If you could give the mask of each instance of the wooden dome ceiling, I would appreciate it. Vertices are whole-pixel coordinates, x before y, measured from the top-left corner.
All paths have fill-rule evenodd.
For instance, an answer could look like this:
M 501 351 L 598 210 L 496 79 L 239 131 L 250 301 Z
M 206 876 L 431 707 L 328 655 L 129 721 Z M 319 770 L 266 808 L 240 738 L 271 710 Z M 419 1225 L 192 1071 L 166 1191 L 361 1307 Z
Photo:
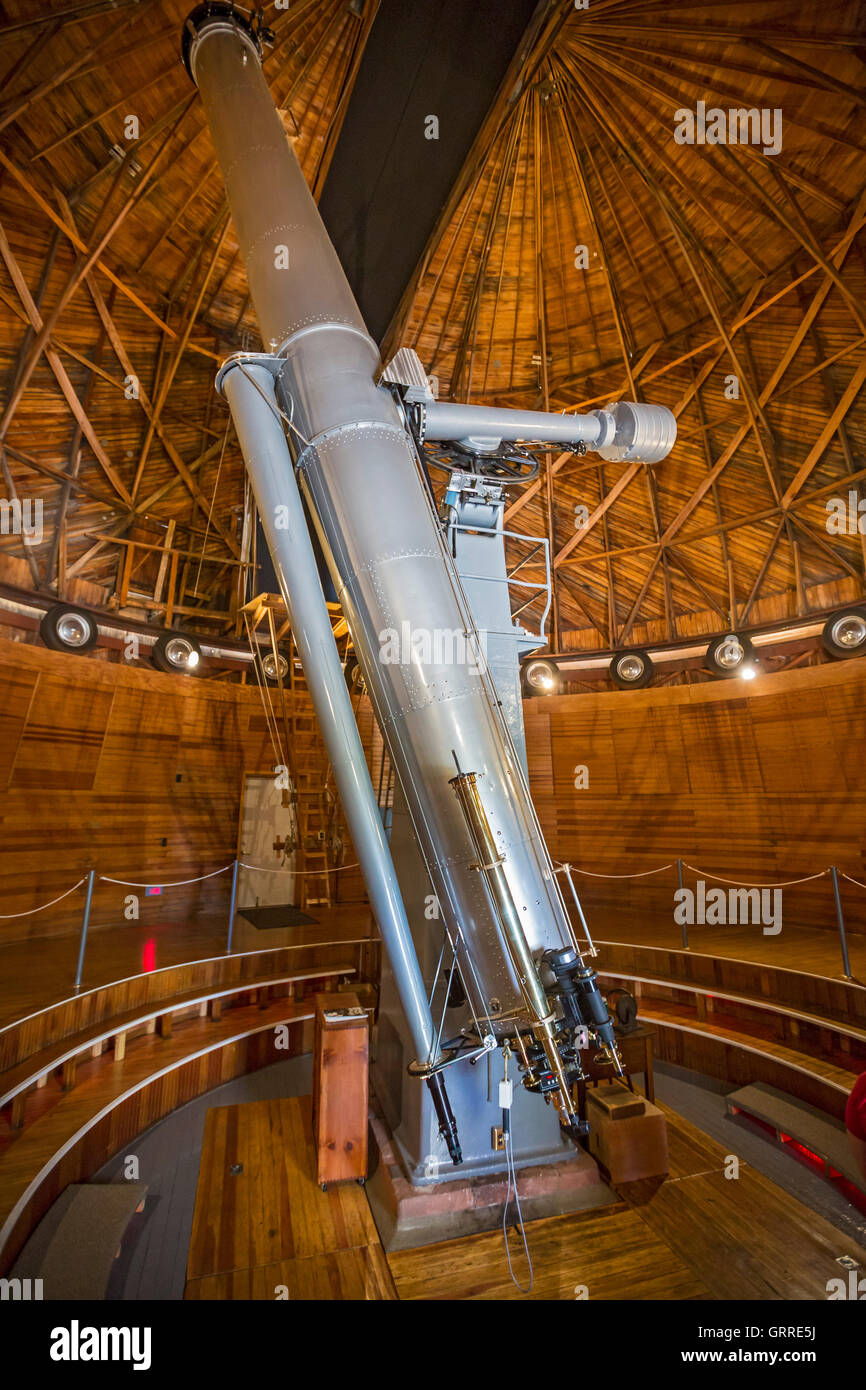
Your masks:
M 739 2 L 724 7 L 645 0 L 593 0 L 585 10 L 559 0 L 541 6 L 444 208 L 384 344 L 414 346 L 443 396 L 549 409 L 583 409 L 622 397 L 665 403 L 677 412 L 680 436 L 671 457 L 653 469 L 554 455 L 509 507 L 511 529 L 550 537 L 555 561 L 556 638 L 560 650 L 658 641 L 825 608 L 863 595 L 866 536 L 827 534 L 826 500 L 859 489 L 864 463 L 866 350 L 862 112 L 864 61 L 856 3 Z M 243 547 L 244 469 L 213 381 L 216 363 L 230 350 L 259 342 L 202 107 L 178 59 L 178 34 L 190 0 L 64 7 L 7 0 L 0 28 L 0 225 L 0 435 L 6 494 L 44 499 L 45 535 L 38 545 L 0 536 L 0 581 L 215 632 L 232 629 Z M 265 13 L 277 37 L 264 69 L 312 189 L 321 192 L 377 6 L 373 0 L 301 0 Z M 783 147 L 774 155 L 749 144 L 677 144 L 677 111 L 709 107 L 780 110 Z M 165 556 L 119 544 L 132 539 L 179 552 L 171 612 L 165 613 Z M 140 138 L 127 141 L 123 121 L 134 111 Z M 515 564 L 531 548 L 514 542 Z

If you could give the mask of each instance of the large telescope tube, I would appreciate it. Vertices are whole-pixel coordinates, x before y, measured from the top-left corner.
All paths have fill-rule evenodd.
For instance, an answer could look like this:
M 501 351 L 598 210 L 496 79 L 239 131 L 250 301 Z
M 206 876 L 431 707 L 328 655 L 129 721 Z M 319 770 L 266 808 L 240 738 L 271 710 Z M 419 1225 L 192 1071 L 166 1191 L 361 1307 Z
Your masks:
M 271 98 L 261 70 L 259 37 L 228 6 L 202 5 L 186 21 L 184 44 L 188 68 L 198 84 L 219 161 L 265 347 L 282 362 L 275 379 L 276 398 L 290 426 L 299 475 L 441 912 L 457 950 L 462 979 L 483 1031 L 499 1038 L 537 1026 L 491 897 L 475 866 L 476 853 L 463 810 L 449 785 L 456 765 L 482 776 L 483 813 L 498 854 L 516 926 L 531 957 L 574 948 L 571 927 L 515 749 L 500 713 L 476 632 L 400 411 L 388 390 L 375 385 L 378 357 Z M 566 1085 L 558 1083 L 560 1105 L 567 1115 L 571 1105 Z M 283 546 L 282 532 L 274 531 L 272 544 Z
M 380 931 L 387 948 L 414 1044 L 421 1056 L 433 1058 L 435 1036 L 426 992 L 376 799 L 367 772 L 366 761 L 338 653 L 275 396 L 273 372 L 258 359 L 230 358 L 218 375 L 218 385 L 229 404 L 311 696 Z M 285 522 L 279 531 L 274 525 L 278 507 L 284 510 Z

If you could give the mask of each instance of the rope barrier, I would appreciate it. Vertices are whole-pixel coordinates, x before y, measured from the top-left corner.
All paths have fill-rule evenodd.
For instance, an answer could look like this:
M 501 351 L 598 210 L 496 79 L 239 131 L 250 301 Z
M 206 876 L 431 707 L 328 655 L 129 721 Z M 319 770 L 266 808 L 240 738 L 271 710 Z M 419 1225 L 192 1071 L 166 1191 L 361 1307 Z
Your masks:
M 699 868 L 683 860 L 683 867 L 700 877 L 708 878 L 736 887 L 763 889 L 782 888 L 816 880 L 830 873 L 830 868 L 800 878 L 773 883 L 751 883 L 727 878 Z M 233 867 L 233 862 L 207 874 L 184 880 L 167 883 L 136 882 L 99 874 L 99 881 L 130 887 L 168 889 L 200 882 L 227 872 Z M 298 871 L 288 869 L 284 866 L 276 867 L 252 865 L 238 860 L 238 867 L 254 872 L 291 873 L 296 877 L 323 876 L 361 867 L 358 861 L 325 869 Z M 582 869 L 573 863 L 556 865 L 557 872 L 566 867 L 583 875 L 600 879 L 620 880 L 641 878 L 664 872 L 675 867 L 676 860 L 655 869 L 628 874 L 608 874 Z M 10 920 L 35 914 L 48 909 L 72 894 L 85 883 L 86 879 L 82 878 L 77 883 L 54 899 L 35 908 L 12 914 L 0 914 L 0 920 Z M 865 890 L 866 883 L 838 870 L 841 878 Z
M 50 902 L 29 910 L 23 912 L 11 914 L 0 914 L 0 920 L 9 920 L 34 914 L 43 911 L 59 902 L 74 892 L 85 883 L 86 879 L 82 878 L 71 888 Z
M 629 874 L 605 874 L 582 869 L 572 863 L 568 867 L 574 871 L 584 875 L 598 878 L 611 879 L 628 879 L 649 876 L 666 871 L 675 866 L 675 860 L 659 868 L 642 872 Z M 557 868 L 563 868 L 566 866 L 561 864 Z
M 830 869 L 825 869 L 814 874 L 800 878 L 776 883 L 749 883 L 725 878 L 707 871 L 701 870 L 683 861 L 684 866 L 697 875 L 716 880 L 734 886 L 749 888 L 779 888 L 787 886 L 791 886 L 820 878 L 828 874 Z
M 233 862 L 207 874 L 186 880 L 169 883 L 136 882 L 121 880 L 107 876 L 99 875 L 100 880 L 124 886 L 129 886 L 145 888 L 151 887 L 164 888 L 172 888 L 178 886 L 184 886 L 205 880 L 223 873 L 232 868 Z
M 287 870 L 283 867 L 273 868 L 266 866 L 256 866 L 248 864 L 242 861 L 238 861 L 239 867 L 254 871 L 274 873 L 293 872 L 295 877 L 310 876 L 321 876 L 332 873 L 340 872 L 348 869 L 359 868 L 360 864 L 356 862 L 327 869 L 298 871 Z

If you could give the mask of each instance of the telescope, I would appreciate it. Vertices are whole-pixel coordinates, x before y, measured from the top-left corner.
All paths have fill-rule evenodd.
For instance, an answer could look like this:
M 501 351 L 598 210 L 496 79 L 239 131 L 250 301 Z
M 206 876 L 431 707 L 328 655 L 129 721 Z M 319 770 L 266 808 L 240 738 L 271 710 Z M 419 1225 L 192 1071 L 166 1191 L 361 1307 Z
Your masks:
M 559 1128 L 573 1140 L 586 1133 L 573 1098 L 587 1044 L 617 1073 L 622 1071 L 612 1019 L 578 939 L 531 800 L 521 743 L 523 730 L 513 678 L 519 653 L 544 643 L 506 618 L 481 622 L 489 592 L 509 593 L 504 563 L 503 491 L 532 475 L 533 447 L 596 452 L 604 459 L 658 463 L 674 446 L 676 421 L 664 406 L 622 402 L 582 415 L 497 409 L 435 400 L 416 354 L 403 348 L 384 370 L 273 103 L 260 66 L 268 31 L 227 4 L 210 3 L 193 9 L 183 29 L 183 60 L 199 91 L 220 165 L 265 352 L 233 354 L 220 368 L 216 386 L 228 402 L 353 844 L 385 949 L 411 1052 L 404 1072 L 427 1087 L 439 1130 L 454 1165 L 464 1159 L 458 1127 L 473 1117 L 453 1111 L 446 1085 L 499 1048 L 518 1059 L 525 1091 L 553 1106 Z M 407 911 L 407 878 L 399 875 L 368 770 L 325 603 L 310 526 L 327 563 L 393 770 L 432 912 Z M 432 984 L 419 959 L 418 937 L 436 926 L 446 950 Z M 441 506 L 430 481 L 431 466 L 449 474 Z M 490 572 L 468 571 L 465 556 L 491 541 L 480 561 Z

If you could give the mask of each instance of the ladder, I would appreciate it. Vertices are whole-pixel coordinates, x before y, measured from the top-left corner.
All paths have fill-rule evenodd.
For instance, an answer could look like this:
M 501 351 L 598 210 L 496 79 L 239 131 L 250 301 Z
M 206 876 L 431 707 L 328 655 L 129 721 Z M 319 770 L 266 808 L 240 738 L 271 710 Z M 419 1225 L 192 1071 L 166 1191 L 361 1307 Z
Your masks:
M 331 877 L 329 872 L 330 808 L 327 787 L 329 767 L 324 756 L 317 724 L 303 676 L 292 661 L 290 684 L 291 696 L 291 731 L 297 795 L 297 817 L 301 865 L 299 903 L 301 910 L 313 907 L 332 906 Z

